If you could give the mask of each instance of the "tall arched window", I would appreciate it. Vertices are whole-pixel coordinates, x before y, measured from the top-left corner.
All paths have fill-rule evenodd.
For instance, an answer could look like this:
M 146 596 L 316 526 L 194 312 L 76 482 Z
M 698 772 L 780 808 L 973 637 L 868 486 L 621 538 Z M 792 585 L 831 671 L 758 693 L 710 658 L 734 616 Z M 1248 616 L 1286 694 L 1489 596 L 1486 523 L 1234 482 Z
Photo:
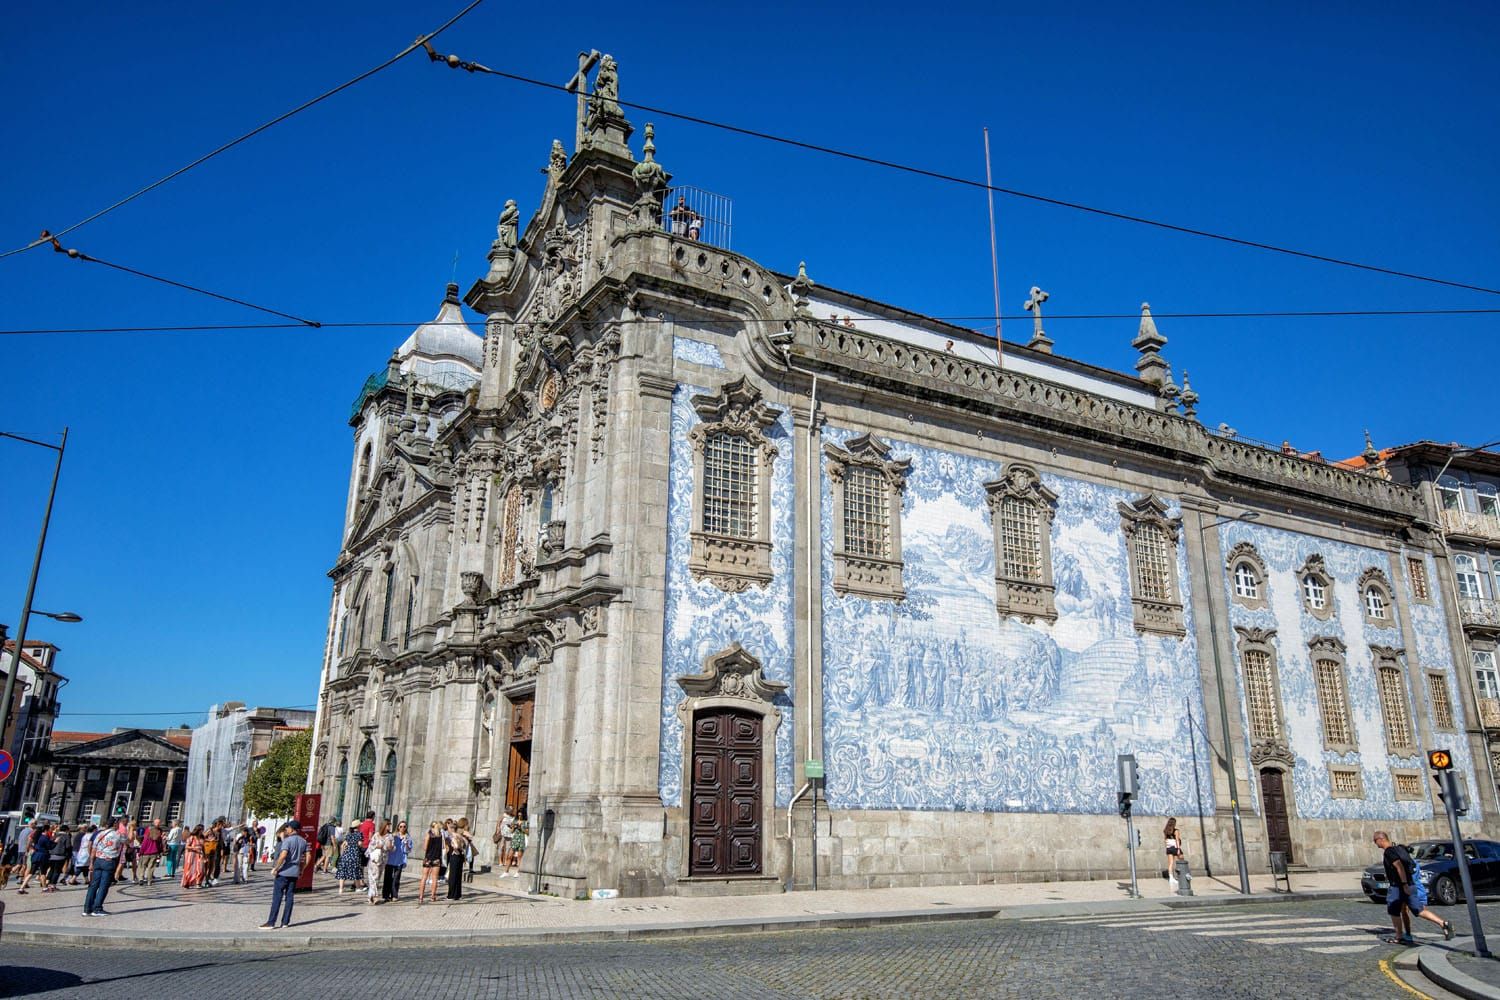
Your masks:
M 373 442 L 367 442 L 361 453 L 357 479 L 358 490 L 362 491 L 368 487 L 370 481 L 373 452 Z
M 387 756 L 382 774 L 381 791 L 381 815 L 386 816 L 392 815 L 394 810 L 394 795 L 397 772 L 397 758 L 393 749 Z
M 1407 698 L 1405 680 L 1399 664 L 1400 651 L 1389 647 L 1371 646 L 1376 663 L 1377 687 L 1381 705 L 1387 749 L 1393 753 L 1408 753 L 1416 751 Z
M 356 798 L 353 818 L 363 818 L 364 814 L 370 809 L 373 796 L 376 760 L 373 740 L 367 739 L 359 752 L 356 774 Z
M 337 779 L 337 791 L 334 803 L 334 812 L 336 817 L 342 818 L 345 807 L 349 766 L 348 757 L 346 753 L 340 761 Z
M 404 622 L 403 647 L 409 647 L 411 639 L 419 578 L 413 575 L 409 580 Z

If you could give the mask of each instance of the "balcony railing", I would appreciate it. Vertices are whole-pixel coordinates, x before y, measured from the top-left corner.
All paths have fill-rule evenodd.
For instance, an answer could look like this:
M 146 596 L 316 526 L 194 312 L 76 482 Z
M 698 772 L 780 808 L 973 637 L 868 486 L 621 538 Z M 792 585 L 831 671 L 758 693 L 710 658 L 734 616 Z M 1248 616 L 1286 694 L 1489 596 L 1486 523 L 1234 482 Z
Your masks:
M 1459 602 L 1461 622 L 1465 627 L 1495 630 L 1500 631 L 1500 601 L 1489 599 L 1461 598 Z
M 1480 719 L 1482 727 L 1488 729 L 1500 729 L 1500 698 L 1480 697 L 1478 701 Z
M 1478 513 L 1461 510 L 1445 509 L 1441 511 L 1444 529 L 1447 533 L 1478 537 L 1491 540 L 1500 540 L 1500 518 L 1492 514 Z

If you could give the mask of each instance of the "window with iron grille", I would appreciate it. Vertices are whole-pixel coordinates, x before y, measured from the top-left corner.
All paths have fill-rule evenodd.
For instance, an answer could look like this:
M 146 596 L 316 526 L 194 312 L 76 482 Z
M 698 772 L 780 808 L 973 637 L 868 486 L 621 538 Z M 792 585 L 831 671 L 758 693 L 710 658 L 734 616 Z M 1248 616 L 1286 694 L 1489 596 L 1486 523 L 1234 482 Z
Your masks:
M 850 555 L 886 558 L 889 554 L 889 520 L 890 502 L 887 482 L 881 470 L 864 466 L 853 466 L 846 470 L 844 486 L 844 550 Z
M 1236 596 L 1252 600 L 1260 598 L 1260 581 L 1253 567 L 1247 562 L 1242 561 L 1235 566 L 1234 575 L 1234 583 Z
M 1363 798 L 1362 774 L 1357 768 L 1347 767 L 1331 767 L 1329 771 L 1331 792 L 1334 797 L 1345 798 Z
M 1282 738 L 1277 710 L 1274 678 L 1270 653 L 1262 649 L 1248 648 L 1242 653 L 1252 740 L 1259 742 L 1267 741 L 1280 742 Z
M 97 800 L 87 799 L 83 801 L 80 811 L 79 818 L 81 821 L 88 822 L 90 817 L 94 815 L 97 811 Z
M 1402 675 L 1398 667 L 1387 665 L 1377 668 L 1378 685 L 1384 720 L 1387 746 L 1390 750 L 1408 750 L 1414 746 Z
M 1040 581 L 1043 577 L 1042 553 L 1038 511 L 1035 504 L 1014 496 L 1007 496 L 1002 500 L 1001 509 L 1002 549 L 1005 574 L 1012 579 L 1028 581 Z
M 1429 698 L 1433 711 L 1435 728 L 1451 730 L 1456 728 L 1447 678 L 1442 674 L 1429 671 L 1427 678 Z
M 1353 742 L 1348 712 L 1342 665 L 1336 660 L 1324 659 L 1316 663 L 1316 679 L 1319 704 L 1323 722 L 1325 741 L 1328 745 L 1351 746 Z
M 145 822 L 150 822 L 154 817 L 154 813 L 156 802 L 148 800 L 142 804 L 140 812 L 140 821 Z
M 739 538 L 755 538 L 757 530 L 758 485 L 756 480 L 757 450 L 742 434 L 718 433 L 707 437 L 704 448 L 703 526 L 705 532 Z
M 1414 600 L 1426 602 L 1430 600 L 1430 593 L 1426 570 L 1426 565 L 1424 559 L 1417 557 L 1409 557 L 1407 561 L 1410 581 Z
M 182 801 L 173 801 L 168 810 L 168 822 L 171 823 L 180 820 L 183 807 Z
M 1157 524 L 1146 523 L 1138 526 L 1132 541 L 1135 553 L 1138 595 L 1147 600 L 1169 601 L 1173 596 L 1167 532 Z
M 1397 771 L 1393 772 L 1395 796 L 1398 800 L 1421 800 L 1423 796 L 1423 787 L 1422 778 L 1419 773 L 1408 771 Z

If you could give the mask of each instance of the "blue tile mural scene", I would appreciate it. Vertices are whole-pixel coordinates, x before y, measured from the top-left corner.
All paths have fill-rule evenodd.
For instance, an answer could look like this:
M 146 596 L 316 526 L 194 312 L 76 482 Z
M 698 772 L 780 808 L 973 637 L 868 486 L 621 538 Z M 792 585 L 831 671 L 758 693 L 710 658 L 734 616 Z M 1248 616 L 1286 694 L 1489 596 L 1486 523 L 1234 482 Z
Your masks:
M 1233 601 L 1229 574 L 1223 575 L 1219 607 L 1228 607 L 1231 625 L 1272 630 L 1287 742 L 1297 761 L 1291 773 L 1296 816 L 1309 819 L 1429 819 L 1433 815 L 1429 801 L 1396 800 L 1392 768 L 1412 768 L 1422 773 L 1426 793 L 1426 765 L 1421 756 L 1400 756 L 1388 753 L 1371 645 L 1405 649 L 1404 666 L 1414 731 L 1418 715 L 1431 719 L 1423 668 L 1442 668 L 1448 677 L 1456 714 L 1460 712 L 1457 683 L 1440 596 L 1434 593 L 1432 605 L 1413 603 L 1408 580 L 1393 581 L 1395 599 L 1405 603 L 1416 634 L 1405 637 L 1395 614 L 1387 627 L 1367 623 L 1357 582 L 1366 569 L 1377 568 L 1389 578 L 1390 564 L 1387 552 L 1245 522 L 1233 522 L 1219 527 L 1221 550 L 1226 553 L 1242 541 L 1253 545 L 1267 568 L 1266 607 L 1252 610 Z M 1344 643 L 1345 680 L 1357 750 L 1345 753 L 1326 749 L 1309 642 L 1317 637 L 1334 637 Z M 1304 606 L 1299 571 L 1311 555 L 1321 555 L 1332 579 L 1333 616 L 1322 621 Z M 1328 768 L 1332 764 L 1356 765 L 1363 772 L 1363 798 L 1333 798 Z M 1238 698 L 1244 732 L 1249 731 L 1237 634 L 1234 638 Z M 1450 740 L 1456 764 L 1472 779 L 1474 772 L 1465 740 Z M 1479 819 L 1476 793 L 1469 819 Z M 1428 559 L 1428 580 L 1435 579 Z
M 790 803 L 793 774 L 793 714 L 791 702 L 794 640 L 793 569 L 794 532 L 791 418 L 785 411 L 766 433 L 778 450 L 772 470 L 771 501 L 772 582 L 764 588 L 752 586 L 740 594 L 729 594 L 709 583 L 693 579 L 689 570 L 694 482 L 693 453 L 687 434 L 702 421 L 691 405 L 691 397 L 711 390 L 679 384 L 673 398 L 669 471 L 668 540 L 663 670 L 662 679 L 659 793 L 664 806 L 681 805 L 683 774 L 683 725 L 676 711 L 684 694 L 676 678 L 703 672 L 705 659 L 737 642 L 761 663 L 766 679 L 788 683 L 788 689 L 774 700 L 782 715 L 775 737 L 775 803 L 783 807 Z
M 717 346 L 703 341 L 677 336 L 673 337 L 673 355 L 674 359 L 715 368 L 724 368 L 725 364 Z
M 1058 618 L 1056 624 L 1002 619 L 995 606 L 993 535 L 983 484 L 1000 476 L 1001 464 L 890 439 L 893 458 L 911 458 L 901 518 L 906 600 L 898 602 L 840 595 L 833 590 L 832 489 L 824 469 L 822 543 L 824 730 L 827 799 L 834 808 L 1108 814 L 1116 810 L 1116 754 L 1137 755 L 1142 793 L 1138 808 L 1151 814 L 1193 815 L 1198 803 L 1191 757 L 1195 738 L 1203 803 L 1213 811 L 1207 748 L 1187 717 L 1204 718 L 1190 606 L 1187 638 L 1142 635 L 1133 628 L 1126 547 L 1117 504 L 1141 495 L 1043 472 L 1043 482 L 1060 496 L 1051 535 Z M 842 444 L 858 431 L 827 426 L 823 441 Z M 1178 574 L 1186 589 L 1186 546 L 1178 545 Z

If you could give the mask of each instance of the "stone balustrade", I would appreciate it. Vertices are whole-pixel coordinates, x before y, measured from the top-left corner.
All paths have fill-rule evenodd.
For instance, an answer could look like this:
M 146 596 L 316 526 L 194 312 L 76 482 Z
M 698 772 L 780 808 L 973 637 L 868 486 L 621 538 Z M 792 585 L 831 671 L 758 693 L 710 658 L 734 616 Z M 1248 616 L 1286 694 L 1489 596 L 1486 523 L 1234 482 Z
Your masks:
M 1441 512 L 1444 531 L 1451 535 L 1461 535 L 1482 538 L 1488 540 L 1500 541 L 1500 518 L 1490 514 L 1472 512 L 1461 510 L 1444 509 Z

